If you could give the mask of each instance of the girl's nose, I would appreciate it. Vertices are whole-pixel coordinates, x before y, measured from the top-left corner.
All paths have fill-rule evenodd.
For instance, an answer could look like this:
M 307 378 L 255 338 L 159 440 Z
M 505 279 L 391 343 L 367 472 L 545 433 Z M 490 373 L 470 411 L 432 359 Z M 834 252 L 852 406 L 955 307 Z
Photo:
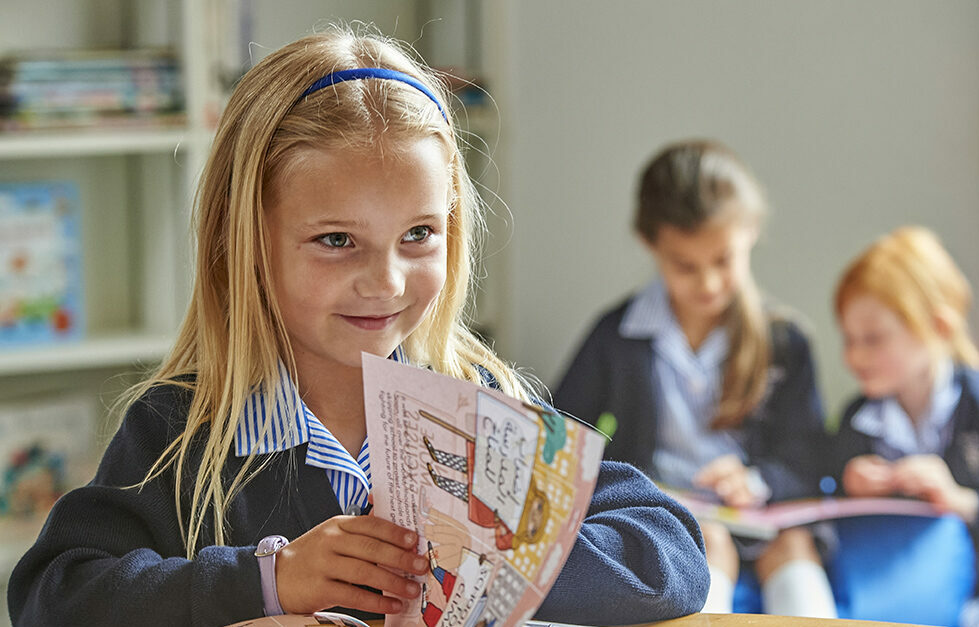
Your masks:
M 709 294 L 714 294 L 720 290 L 723 282 L 720 273 L 715 270 L 706 270 L 701 277 L 701 284 L 703 291 Z
M 388 253 L 378 253 L 370 256 L 366 264 L 358 276 L 354 287 L 359 297 L 376 300 L 389 300 L 403 295 L 405 284 L 405 272 L 396 256 Z

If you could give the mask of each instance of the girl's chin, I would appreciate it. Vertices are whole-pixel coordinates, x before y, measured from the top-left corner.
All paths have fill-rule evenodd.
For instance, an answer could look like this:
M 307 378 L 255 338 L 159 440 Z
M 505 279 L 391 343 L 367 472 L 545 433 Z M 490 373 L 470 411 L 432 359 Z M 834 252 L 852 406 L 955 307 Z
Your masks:
M 884 388 L 882 386 L 864 385 L 861 389 L 862 394 L 868 398 L 878 400 L 892 395 L 891 391 Z

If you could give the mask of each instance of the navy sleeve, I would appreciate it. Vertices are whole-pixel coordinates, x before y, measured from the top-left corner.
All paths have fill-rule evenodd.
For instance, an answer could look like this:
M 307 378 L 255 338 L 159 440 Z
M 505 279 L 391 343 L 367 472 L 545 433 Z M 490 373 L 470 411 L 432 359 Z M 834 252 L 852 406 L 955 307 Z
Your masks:
M 819 482 L 825 467 L 823 459 L 827 446 L 822 402 L 817 387 L 815 369 L 808 341 L 802 333 L 791 324 L 785 323 L 780 328 L 776 326 L 774 342 L 782 354 L 777 361 L 782 370 L 781 379 L 772 383 L 770 392 L 756 420 L 749 419 L 753 433 L 749 447 L 749 463 L 757 467 L 772 491 L 772 501 L 819 495 Z
M 222 625 L 263 615 L 259 573 L 252 547 L 213 546 L 202 549 L 193 560 L 186 559 L 173 497 L 172 474 L 164 474 L 141 490 L 125 487 L 138 483 L 177 431 L 173 428 L 175 392 L 156 392 L 134 405 L 107 450 L 93 482 L 65 495 L 55 504 L 38 539 L 14 569 L 8 587 L 8 603 L 13 625 L 117 624 L 134 626 L 153 625 Z
M 610 369 L 606 362 L 601 322 L 583 342 L 554 393 L 554 405 L 563 411 L 567 412 L 592 425 L 596 424 L 599 414 L 607 409 L 606 395 L 611 387 L 607 379 Z
M 568 559 L 537 615 L 537 619 L 580 624 L 611 625 L 635 624 L 678 617 L 700 611 L 706 598 L 710 581 L 700 527 L 688 511 L 657 488 L 646 476 L 630 465 L 617 462 L 603 462 L 590 507 Z

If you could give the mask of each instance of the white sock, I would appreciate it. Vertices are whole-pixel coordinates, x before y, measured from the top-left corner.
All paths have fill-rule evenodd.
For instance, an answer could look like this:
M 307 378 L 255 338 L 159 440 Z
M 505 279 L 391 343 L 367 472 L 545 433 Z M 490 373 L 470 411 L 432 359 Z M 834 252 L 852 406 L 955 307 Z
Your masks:
M 733 606 L 734 584 L 728 576 L 721 569 L 709 564 L 709 569 L 711 580 L 707 598 L 701 612 L 706 613 L 729 614 L 733 612 Z
M 979 627 L 979 598 L 971 598 L 964 603 L 959 616 L 959 623 L 960 627 Z
M 825 571 L 821 565 L 809 560 L 797 559 L 786 563 L 774 572 L 762 586 L 762 603 L 765 613 L 778 615 L 821 618 L 837 618 L 837 613 L 832 591 Z

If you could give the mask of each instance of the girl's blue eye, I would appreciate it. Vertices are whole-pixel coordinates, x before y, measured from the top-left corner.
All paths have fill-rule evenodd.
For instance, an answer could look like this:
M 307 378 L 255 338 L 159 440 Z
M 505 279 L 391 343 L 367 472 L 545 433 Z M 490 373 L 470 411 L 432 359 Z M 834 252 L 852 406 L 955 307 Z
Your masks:
M 320 237 L 320 241 L 324 243 L 326 246 L 334 248 L 342 248 L 347 247 L 350 243 L 350 239 L 349 234 L 340 232 L 336 233 L 330 233 Z
M 431 235 L 432 229 L 427 226 L 414 226 L 405 234 L 404 241 L 411 242 L 418 242 L 423 241 Z

